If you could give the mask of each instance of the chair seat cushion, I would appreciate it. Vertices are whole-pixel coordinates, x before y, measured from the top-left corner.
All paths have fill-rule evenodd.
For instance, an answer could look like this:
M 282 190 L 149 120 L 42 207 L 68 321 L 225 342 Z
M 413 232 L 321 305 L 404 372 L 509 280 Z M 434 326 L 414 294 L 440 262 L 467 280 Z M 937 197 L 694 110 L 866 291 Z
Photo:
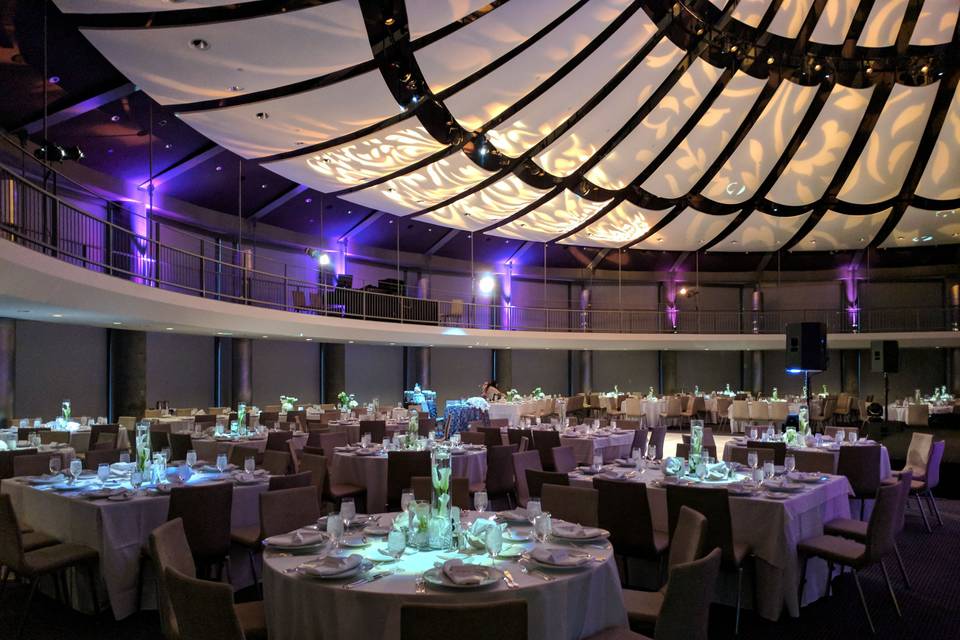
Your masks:
M 598 633 L 588 637 L 587 640 L 652 640 L 647 636 L 636 633 L 624 627 L 610 627 Z
M 798 545 L 798 550 L 802 555 L 811 556 L 818 556 L 831 561 L 849 566 L 857 567 L 861 565 L 865 559 L 866 553 L 866 548 L 864 544 L 842 537 L 830 535 L 823 535 L 802 540 Z
M 655 623 L 659 615 L 664 599 L 664 594 L 658 591 L 654 592 L 642 591 L 630 589 L 623 589 L 623 595 L 624 605 L 627 611 L 629 620 L 634 623 Z
M 244 603 L 235 605 L 235 609 L 240 625 L 244 632 L 245 640 L 267 640 L 267 633 L 264 606 L 262 601 Z
M 834 535 L 855 540 L 861 542 L 866 540 L 868 526 L 868 522 L 854 519 L 839 518 L 829 522 L 824 525 L 824 532 L 829 535 Z
M 26 573 L 34 575 L 44 574 L 82 563 L 96 561 L 98 557 L 98 552 L 87 546 L 69 543 L 60 543 L 31 551 L 24 554 L 24 568 Z
M 20 534 L 24 551 L 27 552 L 61 543 L 58 539 L 38 531 L 31 531 Z
M 926 482 L 921 480 L 911 480 L 911 491 L 921 491 L 926 489 Z
M 231 530 L 231 540 L 240 545 L 250 548 L 258 548 L 260 545 L 260 529 L 259 525 L 252 525 Z
M 362 486 L 345 483 L 331 483 L 329 486 L 330 495 L 336 498 L 357 495 L 365 493 L 366 489 Z

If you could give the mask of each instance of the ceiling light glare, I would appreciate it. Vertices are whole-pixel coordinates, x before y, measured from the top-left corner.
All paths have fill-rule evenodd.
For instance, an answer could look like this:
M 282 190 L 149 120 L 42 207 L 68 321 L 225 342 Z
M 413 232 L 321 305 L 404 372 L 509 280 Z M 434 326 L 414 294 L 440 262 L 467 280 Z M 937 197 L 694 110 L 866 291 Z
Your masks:
M 479 280 L 477 286 L 480 293 L 484 295 L 489 295 L 493 292 L 495 285 L 494 278 L 489 274 L 484 274 Z
M 325 266 L 329 265 L 331 261 L 329 255 L 323 252 L 318 256 L 318 262 L 320 266 Z

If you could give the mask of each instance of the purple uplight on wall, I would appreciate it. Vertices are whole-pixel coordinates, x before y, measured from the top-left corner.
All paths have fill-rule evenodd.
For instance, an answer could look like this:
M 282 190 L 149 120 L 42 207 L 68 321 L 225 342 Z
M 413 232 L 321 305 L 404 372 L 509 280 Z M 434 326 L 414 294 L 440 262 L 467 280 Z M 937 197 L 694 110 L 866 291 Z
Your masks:
M 667 283 L 666 290 L 666 296 L 667 300 L 666 311 L 667 318 L 674 333 L 677 332 L 679 311 L 676 300 L 677 300 L 677 288 L 675 280 Z
M 511 318 L 513 310 L 512 299 L 512 264 L 506 263 L 503 272 L 500 277 L 500 287 L 501 309 L 500 328 L 506 330 L 511 330 Z
M 859 326 L 860 308 L 858 304 L 858 288 L 857 269 L 856 265 L 850 265 L 847 269 L 847 273 L 843 278 L 845 305 L 848 315 L 848 319 L 852 332 L 856 333 L 859 332 Z

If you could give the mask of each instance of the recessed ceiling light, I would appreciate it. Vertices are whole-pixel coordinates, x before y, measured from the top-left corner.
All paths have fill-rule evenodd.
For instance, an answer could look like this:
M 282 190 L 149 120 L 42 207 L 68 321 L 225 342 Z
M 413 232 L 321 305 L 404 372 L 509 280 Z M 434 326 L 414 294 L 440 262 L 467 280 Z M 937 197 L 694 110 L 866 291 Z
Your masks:
M 233 85 L 229 87 L 229 91 L 234 92 L 240 92 L 244 90 L 244 87 L 237 85 Z
M 898 236 L 897 239 L 898 240 L 902 241 L 903 239 L 904 241 L 904 237 L 902 236 Z
M 348 340 L 349 344 L 354 344 L 355 341 L 351 340 L 349 342 Z
M 265 183 L 261 185 L 261 189 L 266 189 L 267 187 L 267 183 L 266 185 Z
M 165 331 L 172 331 L 175 329 L 172 327 L 166 327 Z
M 308 204 L 312 203 L 313 199 L 309 197 L 307 199 L 306 197 L 304 201 L 307 205 Z
M 120 116 L 118 115 L 114 115 L 109 119 L 113 122 L 117 122 L 120 120 Z
M 63 314 L 55 313 L 50 315 L 55 318 L 62 318 L 63 316 Z
M 266 339 L 270 336 L 265 335 L 262 335 L 261 338 Z
M 220 331 L 216 333 L 216 335 L 221 336 L 230 336 L 234 335 L 230 332 L 226 332 Z
M 200 38 L 191 40 L 190 45 L 191 47 L 201 51 L 208 50 L 210 46 L 209 42 Z
M 265 112 L 259 112 L 255 114 L 255 116 L 258 120 L 265 120 L 269 118 L 269 113 Z
M 307 343 L 308 342 L 312 342 L 314 340 L 311 338 L 306 338 Z
M 215 171 L 220 172 L 222 172 L 223 168 L 222 166 L 218 165 L 215 167 Z
M 166 143 L 164 146 L 165 149 L 168 150 L 172 148 L 173 146 L 174 145 L 170 143 Z
M 920 70 L 922 74 L 923 73 L 926 74 L 929 70 L 929 66 L 927 65 L 923 65 Z
M 814 65 L 814 70 L 819 72 L 822 68 L 822 65 L 818 63 Z
M 116 321 L 115 320 L 112 324 L 116 326 L 118 326 L 122 325 L 122 322 Z

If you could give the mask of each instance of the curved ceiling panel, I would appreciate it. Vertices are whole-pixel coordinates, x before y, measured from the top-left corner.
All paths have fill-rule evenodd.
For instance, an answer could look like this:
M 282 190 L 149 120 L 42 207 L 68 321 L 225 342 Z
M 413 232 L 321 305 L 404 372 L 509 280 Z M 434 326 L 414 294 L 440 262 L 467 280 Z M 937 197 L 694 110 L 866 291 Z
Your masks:
M 910 40 L 910 45 L 922 45 L 927 46 L 947 43 L 951 41 L 952 35 L 955 28 L 960 10 L 960 4 L 955 0 L 924 0 Z
M 890 214 L 891 208 L 876 213 L 864 215 L 847 215 L 827 210 L 811 231 L 797 242 L 791 251 L 829 251 L 845 249 L 861 249 L 866 248 L 880 230 Z
M 611 201 L 599 202 L 587 200 L 565 188 L 556 196 L 532 211 L 511 222 L 492 230 L 490 234 L 510 238 L 526 239 L 543 242 L 549 241 L 572 230 L 592 217 L 607 205 Z
M 768 31 L 786 38 L 792 38 L 796 37 L 810 9 L 815 0 L 783 0 L 780 5 L 777 13 L 771 22 Z
M 383 183 L 341 196 L 345 200 L 400 215 L 416 212 L 439 204 L 454 197 L 490 177 L 492 173 L 481 168 L 463 153 L 457 152 L 415 171 L 403 175 Z
M 658 231 L 633 247 L 639 249 L 677 251 L 694 251 L 700 248 L 718 235 L 736 218 L 737 214 L 722 215 L 718 216 L 703 213 L 691 208 L 687 208 L 675 218 Z
M 790 82 L 783 82 L 751 128 L 748 134 L 710 182 L 702 194 L 715 201 L 730 204 L 741 203 L 753 196 L 764 179 L 782 155 L 817 91 L 817 86 L 803 86 Z
M 740 0 L 737 5 L 732 14 L 733 18 L 752 27 L 757 27 L 760 23 L 772 0 Z
M 591 0 L 574 14 L 527 49 L 489 73 L 447 98 L 444 103 L 457 120 L 465 129 L 476 130 L 493 118 L 499 115 L 529 93 L 582 50 L 618 16 L 624 4 L 623 0 Z
M 55 0 L 58 7 L 63 13 L 114 13 L 137 12 L 148 12 L 193 9 L 238 4 L 254 1 L 255 0 L 183 0 L 163 2 L 156 0 Z
M 688 193 L 716 159 L 746 117 L 765 84 L 765 80 L 758 79 L 741 72 L 737 72 L 693 129 L 660 166 L 643 184 L 643 188 L 656 195 L 667 198 L 676 198 Z
M 779 217 L 763 213 L 755 210 L 750 216 L 728 235 L 711 247 L 708 251 L 723 252 L 758 252 L 769 251 L 771 247 L 778 249 L 785 245 L 797 232 L 809 216 L 810 212 L 794 216 Z
M 880 246 L 885 248 L 902 247 L 911 247 L 955 243 L 960 242 L 960 211 L 953 209 L 949 210 L 933 211 L 922 210 L 911 206 L 906 209 L 902 217 L 893 230 Z
M 574 4 L 574 0 L 552 0 L 548 3 L 508 2 L 442 39 L 417 51 L 416 60 L 432 92 L 437 93 L 470 75 L 527 40 Z
M 415 39 L 428 34 L 448 24 L 461 19 L 487 6 L 491 0 L 405 0 L 405 6 L 411 39 Z
M 865 23 L 857 44 L 866 47 L 882 47 L 894 45 L 896 41 L 906 11 L 910 0 L 883 0 L 874 3 Z
M 421 161 L 446 148 L 427 133 L 426 129 L 415 121 L 404 120 L 372 135 L 312 154 L 294 157 L 263 164 L 269 169 L 289 179 L 326 192 L 336 191 L 385 177 Z
M 767 197 L 772 201 L 786 205 L 804 205 L 813 203 L 824 194 L 848 148 L 868 106 L 874 87 L 856 89 L 835 85 L 823 108 L 791 160 L 769 192 Z
M 839 199 L 848 202 L 864 204 L 881 202 L 898 195 L 915 154 L 938 88 L 938 82 L 929 85 L 914 87 L 895 85 L 889 97 L 867 143 L 838 195 Z
M 369 60 L 373 56 L 357 0 L 341 0 L 310 8 L 256 18 L 190 26 L 138 29 L 81 29 L 85 36 L 126 76 L 161 104 L 183 103 L 226 98 L 273 88 L 320 76 Z M 320 41 L 325 43 L 321 51 L 303 44 Z M 198 42 L 207 43 L 203 49 L 192 44 Z
M 549 193 L 548 190 L 537 189 L 528 185 L 514 175 L 510 175 L 488 186 L 458 200 L 451 204 L 418 217 L 419 220 L 471 231 L 481 229 L 510 217 Z
M 828 0 L 811 35 L 811 42 L 834 45 L 842 44 L 855 16 L 860 0 Z
M 589 225 L 581 231 L 559 242 L 563 244 L 613 248 L 621 247 L 640 238 L 669 213 L 670 209 L 655 211 L 641 208 L 625 200 L 606 214 L 599 220 Z
M 917 194 L 924 197 L 943 200 L 960 198 L 960 168 L 957 163 L 960 158 L 960 87 L 955 91 L 941 131 L 927 162 L 923 173 L 916 189 Z

